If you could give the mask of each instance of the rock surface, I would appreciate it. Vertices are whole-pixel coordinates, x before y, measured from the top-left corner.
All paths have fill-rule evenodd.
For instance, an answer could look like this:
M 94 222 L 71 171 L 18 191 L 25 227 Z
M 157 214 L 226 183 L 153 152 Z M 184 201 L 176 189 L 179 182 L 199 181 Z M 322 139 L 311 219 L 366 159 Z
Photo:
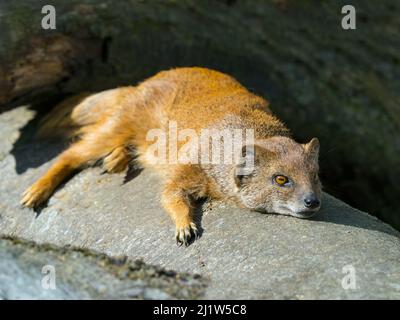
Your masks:
M 188 248 L 176 247 L 173 236 L 174 226 L 159 205 L 160 186 L 155 175 L 145 170 L 125 184 L 125 174 L 110 175 L 102 174 L 99 168 L 88 169 L 78 174 L 57 191 L 39 215 L 28 209 L 21 209 L 19 205 L 20 194 L 49 167 L 53 155 L 60 146 L 55 144 L 34 142 L 27 139 L 21 143 L 19 130 L 35 116 L 27 107 L 21 107 L 0 114 L 0 124 L 2 136 L 0 143 L 0 234 L 20 237 L 40 243 L 49 243 L 61 246 L 68 245 L 94 250 L 113 256 L 126 255 L 133 259 L 141 259 L 145 262 L 181 272 L 197 273 L 210 280 L 203 298 L 249 298 L 332 299 L 351 298 L 362 299 L 383 298 L 400 299 L 400 239 L 397 231 L 375 218 L 357 210 L 326 194 L 321 212 L 312 220 L 303 220 L 277 215 L 265 215 L 229 207 L 219 203 L 207 203 L 202 206 L 201 223 L 204 230 L 202 237 Z M 342 280 L 354 267 L 356 288 L 344 290 Z M 16 173 L 21 166 L 27 169 L 23 174 Z
M 0 300 L 29 299 L 178 299 L 192 299 L 202 297 L 206 281 L 198 276 L 193 276 L 186 274 L 178 274 L 173 271 L 167 271 L 157 267 L 149 266 L 139 261 L 129 261 L 124 257 L 110 258 L 106 255 L 86 250 L 70 248 L 61 248 L 50 245 L 37 245 L 33 243 L 10 238 L 0 238 Z

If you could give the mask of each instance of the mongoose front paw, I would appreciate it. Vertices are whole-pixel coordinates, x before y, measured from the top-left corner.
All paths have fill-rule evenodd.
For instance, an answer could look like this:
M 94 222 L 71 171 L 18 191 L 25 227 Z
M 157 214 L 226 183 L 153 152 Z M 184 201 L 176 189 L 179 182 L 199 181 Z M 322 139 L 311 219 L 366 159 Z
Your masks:
M 32 208 L 36 208 L 42 204 L 48 199 L 51 194 L 52 190 L 51 187 L 45 184 L 40 182 L 36 182 L 23 193 L 21 202 L 20 202 L 22 206 Z
M 106 172 L 111 173 L 116 173 L 121 172 L 127 168 L 129 162 L 129 158 L 126 151 L 124 147 L 119 147 L 115 149 L 108 155 L 103 159 L 103 167 Z
M 176 241 L 178 246 L 182 246 L 184 244 L 187 248 L 190 244 L 193 240 L 197 240 L 199 236 L 199 232 L 195 224 L 195 223 L 192 222 L 185 226 L 177 226 L 175 235 Z

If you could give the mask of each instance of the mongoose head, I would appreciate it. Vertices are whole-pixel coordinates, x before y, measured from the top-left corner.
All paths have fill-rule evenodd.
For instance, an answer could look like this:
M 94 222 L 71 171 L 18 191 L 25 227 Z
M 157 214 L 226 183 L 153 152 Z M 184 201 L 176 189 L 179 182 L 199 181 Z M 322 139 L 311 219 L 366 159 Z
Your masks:
M 256 140 L 255 144 L 250 149 L 247 145 L 243 150 L 246 159 L 254 158 L 254 164 L 251 169 L 243 172 L 244 164 L 242 163 L 236 167 L 234 177 L 236 188 L 236 198 L 243 206 L 258 211 L 295 216 L 299 218 L 308 218 L 312 216 L 319 210 L 321 203 L 321 184 L 318 175 L 319 166 L 318 165 L 319 143 L 318 138 L 313 138 L 308 144 L 300 144 L 287 137 L 277 136 L 263 140 Z

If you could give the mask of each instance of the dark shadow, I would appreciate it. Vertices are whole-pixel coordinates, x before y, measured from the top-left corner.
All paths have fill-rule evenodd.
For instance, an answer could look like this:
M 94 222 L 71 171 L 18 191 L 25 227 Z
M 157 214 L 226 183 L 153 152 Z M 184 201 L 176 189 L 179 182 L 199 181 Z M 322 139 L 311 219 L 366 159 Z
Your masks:
M 139 166 L 139 165 L 136 160 L 138 155 L 134 154 L 128 166 L 128 169 L 125 175 L 123 182 L 123 184 L 125 184 L 129 182 L 138 176 L 143 170 L 143 168 Z
M 125 184 L 129 182 L 138 176 L 143 170 L 143 168 L 132 166 L 130 165 L 126 174 L 123 181 L 123 184 Z
M 14 144 L 10 153 L 14 156 L 16 165 L 16 172 L 20 175 L 30 168 L 36 168 L 51 160 L 64 150 L 68 144 L 68 141 L 50 139 L 53 137 L 46 139 L 39 139 L 35 137 L 39 123 L 48 110 L 49 110 L 64 98 L 64 96 L 56 96 L 51 99 L 49 99 L 45 102 L 40 102 L 34 103 L 28 108 L 35 111 L 35 116 L 19 130 L 20 134 L 18 139 Z
M 39 217 L 44 209 L 47 208 L 49 199 L 44 203 L 39 206 L 40 207 L 33 208 L 33 210 L 35 213 L 35 219 L 39 218 Z
M 398 237 L 400 236 L 399 232 L 389 225 L 373 216 L 358 210 L 331 196 L 325 193 L 322 200 L 322 207 L 315 215 L 309 218 L 302 218 L 305 220 L 315 221 L 335 224 L 340 225 L 381 232 Z M 281 215 L 276 213 L 267 213 L 264 209 L 254 211 L 264 214 Z M 300 219 L 296 217 L 288 216 L 288 218 L 295 219 Z
M 389 225 L 379 220 L 373 216 L 357 210 L 351 207 L 346 205 L 338 200 L 337 203 L 332 201 L 332 197 L 328 196 L 324 196 L 322 207 L 320 211 L 313 217 L 309 218 L 309 220 L 329 223 L 340 225 L 349 226 L 357 228 L 371 230 L 385 233 L 394 236 L 399 237 L 400 233 L 394 229 Z M 327 198 L 329 197 L 329 201 Z
M 207 202 L 207 198 L 203 198 L 196 201 L 195 202 L 194 217 L 194 221 L 196 225 L 198 232 L 197 237 L 192 236 L 188 242 L 188 246 L 189 246 L 197 240 L 201 238 L 203 234 L 204 230 L 202 227 L 202 221 L 203 213 L 205 209 Z

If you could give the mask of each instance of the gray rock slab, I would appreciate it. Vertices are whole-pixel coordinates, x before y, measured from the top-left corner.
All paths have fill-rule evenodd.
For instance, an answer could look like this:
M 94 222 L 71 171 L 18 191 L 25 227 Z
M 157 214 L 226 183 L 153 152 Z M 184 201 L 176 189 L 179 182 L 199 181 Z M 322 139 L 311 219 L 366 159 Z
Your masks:
M 181 274 L 145 264 L 140 261 L 131 261 L 124 257 L 112 257 L 91 251 L 72 247 L 62 248 L 51 245 L 41 245 L 13 238 L 0 238 L 0 299 L 10 300 L 21 299 L 192 299 L 202 297 L 207 280 L 195 275 Z
M 187 248 L 175 246 L 174 226 L 160 206 L 160 186 L 158 177 L 152 172 L 145 170 L 129 182 L 124 183 L 125 174 L 101 174 L 101 168 L 90 168 L 76 175 L 55 193 L 45 208 L 37 216 L 32 210 L 19 208 L 20 194 L 47 169 L 53 160 L 48 158 L 57 146 L 33 141 L 28 122 L 34 117 L 34 113 L 25 106 L 0 114 L 0 129 L 2 136 L 0 143 L 0 234 L 16 236 L 40 243 L 49 243 L 61 246 L 68 245 L 91 249 L 113 256 L 126 255 L 133 259 L 141 259 L 145 262 L 181 272 L 197 273 L 210 279 L 204 298 L 261 299 L 400 299 L 400 234 L 388 225 L 365 213 L 355 209 L 324 193 L 323 206 L 319 214 L 310 220 L 303 220 L 279 215 L 263 214 L 242 210 L 219 203 L 207 203 L 202 206 L 201 223 L 204 232 L 200 239 Z M 355 284 L 355 288 L 343 286 L 347 279 L 349 284 Z

